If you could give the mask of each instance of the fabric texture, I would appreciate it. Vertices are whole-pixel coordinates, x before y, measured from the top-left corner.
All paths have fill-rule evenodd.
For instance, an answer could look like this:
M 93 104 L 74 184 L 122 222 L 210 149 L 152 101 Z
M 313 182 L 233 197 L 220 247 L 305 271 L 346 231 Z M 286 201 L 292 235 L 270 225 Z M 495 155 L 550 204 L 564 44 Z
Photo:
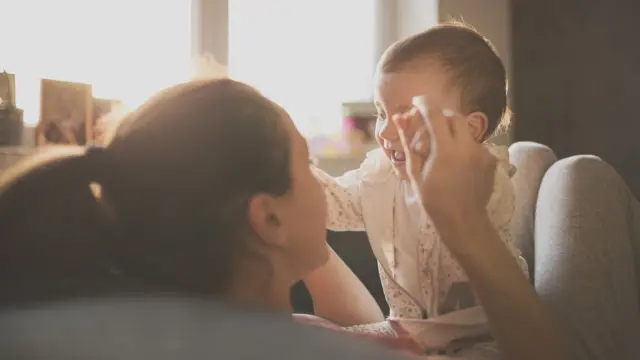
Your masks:
M 640 263 L 640 205 L 616 171 L 608 164 L 595 156 L 577 156 L 558 161 L 547 171 L 540 188 L 536 206 L 534 230 L 535 244 L 534 283 L 539 296 L 547 303 L 573 336 L 579 359 L 619 359 L 623 360 L 640 359 L 639 267 Z
M 533 284 L 533 267 L 535 262 L 534 255 L 535 251 L 534 228 L 537 202 L 540 188 L 543 178 L 548 170 L 558 159 L 551 149 L 543 145 L 531 142 L 519 142 L 509 146 L 509 153 L 511 162 L 518 170 L 511 179 L 516 193 L 514 214 L 511 224 L 511 231 L 514 245 L 520 249 L 529 267 L 530 278 Z
M 556 161 L 556 156 L 551 149 L 543 145 L 530 142 L 518 142 L 510 147 L 511 160 L 519 168 L 513 180 L 516 191 L 516 209 L 511 231 L 530 266 L 531 279 L 540 297 L 551 309 L 572 337 L 577 359 L 605 360 L 610 359 L 640 359 L 640 320 L 638 292 L 640 288 L 640 206 L 618 173 L 604 161 L 594 156 L 576 156 Z
M 185 298 L 143 297 L 131 298 L 91 299 L 36 305 L 18 309 L 1 309 L 0 314 L 0 358 L 4 360 L 59 360 L 82 359 L 124 360 L 267 359 L 315 359 L 319 360 L 336 359 L 389 360 L 406 358 L 371 342 L 349 337 L 330 331 L 297 324 L 285 314 L 274 314 L 232 307 L 211 301 Z

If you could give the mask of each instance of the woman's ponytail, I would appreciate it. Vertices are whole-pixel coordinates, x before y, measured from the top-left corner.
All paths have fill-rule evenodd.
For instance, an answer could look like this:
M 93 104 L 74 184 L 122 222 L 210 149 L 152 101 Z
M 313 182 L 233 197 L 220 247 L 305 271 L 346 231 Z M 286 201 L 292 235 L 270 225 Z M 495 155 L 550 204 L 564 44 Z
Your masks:
M 108 272 L 113 263 L 111 244 L 113 231 L 91 188 L 92 184 L 99 183 L 108 170 L 104 168 L 106 161 L 106 150 L 99 148 L 62 147 L 50 149 L 25 160 L 6 170 L 0 180 L 0 228 L 2 232 L 0 239 L 0 277 L 3 288 L 0 299 L 4 302 L 23 297 L 43 297 L 63 295 L 52 293 L 66 291 L 42 285 L 53 279 L 64 279 L 70 288 L 77 288 L 75 279 L 87 278 Z M 47 289 L 53 292 L 46 295 Z

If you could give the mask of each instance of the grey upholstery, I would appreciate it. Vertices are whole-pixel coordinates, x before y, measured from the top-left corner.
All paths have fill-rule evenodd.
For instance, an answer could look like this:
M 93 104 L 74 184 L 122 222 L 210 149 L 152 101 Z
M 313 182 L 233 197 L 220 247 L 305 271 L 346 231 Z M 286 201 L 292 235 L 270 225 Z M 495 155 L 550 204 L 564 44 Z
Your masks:
M 529 266 L 529 272 L 533 281 L 535 258 L 534 230 L 536 209 L 539 191 L 543 178 L 549 168 L 556 162 L 557 158 L 551 149 L 543 145 L 531 142 L 519 142 L 509 146 L 510 162 L 518 168 L 512 179 L 516 194 L 514 214 L 511 225 L 512 234 L 516 245 L 521 251 Z
M 37 306 L 16 310 L 0 310 L 0 360 L 72 360 L 79 359 L 125 360 L 268 359 L 368 359 L 401 359 L 380 347 L 327 330 L 295 324 L 290 316 L 244 311 L 230 308 L 214 302 L 172 298 L 140 298 L 77 301 Z
M 585 155 L 557 160 L 550 148 L 534 143 L 516 143 L 510 148 L 511 160 L 519 169 L 513 180 L 516 191 L 516 206 L 512 229 L 514 239 L 528 262 L 533 283 L 539 296 L 567 329 L 574 342 L 578 359 L 640 359 L 640 296 L 640 205 L 615 169 L 598 157 Z

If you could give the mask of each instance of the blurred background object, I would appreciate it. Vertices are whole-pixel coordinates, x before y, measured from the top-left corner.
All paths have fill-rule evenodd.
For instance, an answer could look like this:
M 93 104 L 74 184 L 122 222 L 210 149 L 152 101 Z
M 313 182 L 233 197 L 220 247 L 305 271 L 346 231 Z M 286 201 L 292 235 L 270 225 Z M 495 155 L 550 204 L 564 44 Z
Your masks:
M 23 125 L 23 111 L 16 106 L 15 83 L 15 75 L 4 71 L 0 75 L 0 147 L 13 146 L 20 146 L 22 141 Z

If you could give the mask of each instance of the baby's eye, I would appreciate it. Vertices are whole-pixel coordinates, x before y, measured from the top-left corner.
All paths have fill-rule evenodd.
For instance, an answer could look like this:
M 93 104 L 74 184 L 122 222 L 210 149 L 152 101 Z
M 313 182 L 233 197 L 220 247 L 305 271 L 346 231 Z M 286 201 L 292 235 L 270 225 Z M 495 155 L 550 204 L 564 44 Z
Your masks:
M 386 114 L 383 112 L 377 112 L 376 116 L 378 121 L 382 121 L 386 120 Z

